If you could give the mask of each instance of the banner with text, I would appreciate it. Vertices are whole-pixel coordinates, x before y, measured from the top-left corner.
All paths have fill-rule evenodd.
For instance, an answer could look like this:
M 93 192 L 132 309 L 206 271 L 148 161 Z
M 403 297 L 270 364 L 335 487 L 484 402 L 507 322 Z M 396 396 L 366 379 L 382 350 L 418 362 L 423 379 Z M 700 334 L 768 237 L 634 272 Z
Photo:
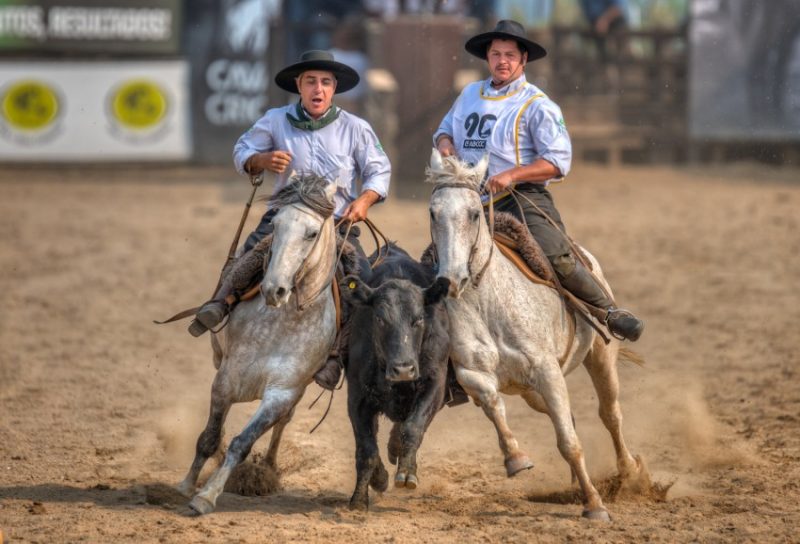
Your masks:
M 185 51 L 192 65 L 192 119 L 196 160 L 204 163 L 231 164 L 232 148 L 239 136 L 264 114 L 268 106 L 268 92 L 272 76 L 268 68 L 268 49 L 270 42 L 270 20 L 278 13 L 279 3 L 274 0 L 205 0 L 186 14 Z
M 18 53 L 23 52 L 48 53 L 155 54 L 175 55 L 179 52 L 182 17 L 180 0 L 0 0 L 0 53 Z

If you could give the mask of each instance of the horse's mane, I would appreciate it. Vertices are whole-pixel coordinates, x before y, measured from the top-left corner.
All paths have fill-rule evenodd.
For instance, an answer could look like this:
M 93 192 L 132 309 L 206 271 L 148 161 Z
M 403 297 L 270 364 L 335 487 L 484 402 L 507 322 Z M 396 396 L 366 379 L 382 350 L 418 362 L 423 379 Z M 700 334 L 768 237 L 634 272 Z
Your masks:
M 438 161 L 431 161 L 431 165 L 427 167 L 425 171 L 426 177 L 425 182 L 437 185 L 445 183 L 464 183 L 473 186 L 476 190 L 480 190 L 485 170 L 460 160 L 456 156 L 442 157 L 440 166 L 433 164 Z
M 330 217 L 334 211 L 334 203 L 327 197 L 326 189 L 330 182 L 324 178 L 312 173 L 296 174 L 292 175 L 289 184 L 282 188 L 273 195 L 266 199 L 271 208 L 280 208 L 285 206 L 299 203 L 307 206 L 325 218 Z

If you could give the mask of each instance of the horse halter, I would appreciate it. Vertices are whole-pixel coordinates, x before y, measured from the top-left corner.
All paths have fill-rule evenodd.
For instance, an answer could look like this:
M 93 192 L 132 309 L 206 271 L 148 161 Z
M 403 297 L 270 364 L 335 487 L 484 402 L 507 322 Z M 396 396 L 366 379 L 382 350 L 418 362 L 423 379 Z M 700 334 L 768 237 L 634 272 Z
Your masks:
M 477 251 L 477 247 L 480 240 L 481 229 L 479 227 L 474 241 L 470 249 L 470 254 L 468 260 L 468 270 L 474 288 L 478 287 L 492 259 L 494 250 L 494 204 L 491 198 L 489 200 L 489 212 L 488 225 L 491 245 L 489 255 L 477 274 L 472 274 L 472 264 Z M 483 192 L 472 184 L 463 182 L 445 182 L 436 184 L 432 191 L 432 194 L 440 189 L 447 188 L 452 188 L 467 189 L 476 192 L 479 196 Z M 438 262 L 438 252 L 431 231 L 431 239 L 434 249 L 434 253 Z

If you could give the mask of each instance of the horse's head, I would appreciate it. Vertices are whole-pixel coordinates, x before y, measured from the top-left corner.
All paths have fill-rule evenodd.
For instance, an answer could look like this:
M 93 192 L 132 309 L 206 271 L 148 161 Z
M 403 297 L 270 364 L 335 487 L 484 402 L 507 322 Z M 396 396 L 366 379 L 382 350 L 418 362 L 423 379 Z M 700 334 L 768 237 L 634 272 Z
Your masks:
M 437 150 L 433 149 L 430 166 L 426 171 L 427 181 L 434 184 L 429 207 L 432 240 L 436 248 L 438 263 L 437 277 L 449 279 L 450 283 L 450 296 L 459 297 L 471 279 L 470 263 L 474 260 L 481 231 L 486 230 L 479 190 L 488 166 L 488 158 L 484 157 L 474 168 L 454 157 L 442 158 Z M 485 236 L 488 242 L 488 231 Z
M 315 273 L 328 274 L 328 267 L 318 266 L 324 258 L 330 260 L 332 265 L 335 242 L 333 223 L 333 201 L 336 185 L 316 176 L 294 176 L 290 184 L 270 198 L 270 205 L 279 209 L 273 220 L 274 231 L 270 258 L 265 263 L 265 271 L 260 290 L 268 305 L 278 307 L 287 302 L 293 290 L 306 274 Z
M 432 314 L 428 310 L 443 299 L 446 295 L 448 287 L 446 280 L 437 280 L 425 290 L 407 280 L 397 279 L 388 280 L 375 289 L 371 288 L 360 280 L 357 276 L 349 276 L 342 281 L 341 290 L 348 301 L 357 307 L 368 307 L 372 312 L 371 334 L 365 336 L 370 342 L 369 350 L 384 370 L 386 380 L 392 382 L 411 381 L 420 378 L 420 358 L 422 354 L 422 345 L 427 323 Z

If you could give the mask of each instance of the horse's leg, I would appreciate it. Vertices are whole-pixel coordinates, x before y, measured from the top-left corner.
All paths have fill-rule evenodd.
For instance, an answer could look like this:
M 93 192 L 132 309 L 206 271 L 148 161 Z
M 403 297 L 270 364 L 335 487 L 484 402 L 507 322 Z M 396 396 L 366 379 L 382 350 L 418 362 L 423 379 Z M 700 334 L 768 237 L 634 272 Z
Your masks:
M 215 508 L 217 498 L 222 492 L 226 481 L 235 467 L 246 458 L 256 440 L 274 424 L 288 415 L 299 400 L 304 388 L 286 389 L 268 388 L 265 392 L 258 408 L 241 433 L 232 440 L 229 446 L 223 463 L 209 479 L 203 488 L 192 500 L 189 505 L 197 514 L 207 514 Z
M 401 449 L 395 481 L 395 486 L 414 490 L 418 486 L 416 454 L 421 444 L 423 437 L 433 418 L 443 403 L 446 372 L 442 372 L 441 376 L 435 377 L 427 384 L 427 388 L 415 404 L 414 410 L 402 424 L 401 431 L 402 438 L 401 443 Z
M 293 417 L 295 409 L 293 407 L 286 416 L 281 419 L 273 426 L 268 450 L 263 462 L 267 466 L 277 472 L 277 456 L 283 432 L 286 427 Z
M 508 478 L 522 471 L 533 467 L 533 463 L 525 453 L 521 450 L 506 421 L 505 404 L 498 392 L 495 378 L 489 374 L 475 370 L 470 370 L 460 366 L 456 370 L 457 379 L 468 394 L 473 398 L 477 398 L 484 412 L 496 427 L 500 447 L 503 454 Z
M 535 382 L 537 392 L 542 396 L 555 429 L 558 448 L 564 459 L 568 462 L 580 485 L 584 495 L 584 507 L 583 516 L 592 519 L 611 521 L 599 494 L 590 479 L 586 467 L 582 448 L 573 424 L 569 402 L 569 398 L 565 380 L 557 362 L 554 358 L 550 363 L 542 366 Z
M 549 416 L 547 406 L 542 396 L 534 390 L 527 390 L 521 394 L 522 397 L 530 407 L 539 412 Z M 571 481 L 573 485 L 578 481 L 575 473 L 570 466 L 571 476 Z M 575 419 L 572 415 L 572 420 L 573 428 L 575 428 Z
M 375 407 L 369 405 L 360 398 L 349 398 L 348 411 L 353 429 L 356 445 L 356 470 L 357 474 L 356 485 L 349 504 L 350 509 L 367 510 L 369 505 L 368 489 L 370 486 L 380 492 L 385 491 L 388 486 L 388 474 L 381 461 L 377 444 L 378 418 L 378 413 Z
M 217 452 L 220 447 L 224 422 L 231 405 L 230 399 L 222 392 L 216 382 L 212 390 L 209 418 L 205 428 L 198 437 L 195 457 L 187 474 L 181 483 L 177 485 L 177 490 L 186 497 L 191 497 L 195 492 L 195 488 L 199 475 L 207 460 Z
M 584 361 L 584 365 L 590 376 L 597 394 L 599 403 L 599 415 L 610 434 L 613 442 L 616 454 L 618 471 L 621 478 L 628 479 L 639 473 L 640 465 L 627 448 L 622 434 L 622 415 L 619 402 L 619 383 L 616 363 L 618 352 L 618 343 L 613 343 L 606 346 L 602 340 L 596 338 L 590 351 Z

